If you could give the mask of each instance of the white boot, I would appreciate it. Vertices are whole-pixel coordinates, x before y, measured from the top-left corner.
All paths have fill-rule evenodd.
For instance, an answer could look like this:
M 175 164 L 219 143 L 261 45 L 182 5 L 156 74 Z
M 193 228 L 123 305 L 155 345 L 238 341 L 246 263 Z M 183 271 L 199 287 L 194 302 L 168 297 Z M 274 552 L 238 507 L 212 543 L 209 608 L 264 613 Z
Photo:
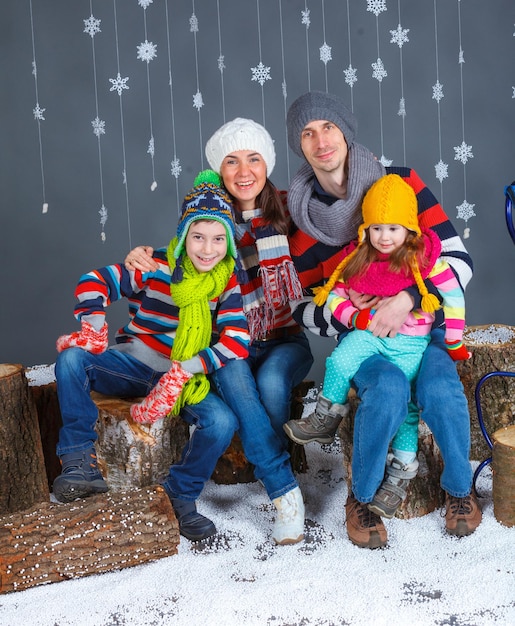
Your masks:
M 277 510 L 277 514 L 272 533 L 273 540 L 279 545 L 294 544 L 303 540 L 304 536 L 304 518 L 305 510 L 302 495 L 299 487 L 296 487 L 282 496 L 273 500 L 273 503 Z

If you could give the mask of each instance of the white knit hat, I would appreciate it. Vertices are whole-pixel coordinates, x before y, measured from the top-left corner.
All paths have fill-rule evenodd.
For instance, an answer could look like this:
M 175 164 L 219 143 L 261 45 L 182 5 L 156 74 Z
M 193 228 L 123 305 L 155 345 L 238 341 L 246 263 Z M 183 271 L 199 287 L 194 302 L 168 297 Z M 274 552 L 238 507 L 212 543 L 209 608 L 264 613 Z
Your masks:
M 267 130 L 261 125 L 249 119 L 235 118 L 218 129 L 207 142 L 205 150 L 206 157 L 211 168 L 219 174 L 223 159 L 234 151 L 243 150 L 249 150 L 257 152 L 263 157 L 267 167 L 267 176 L 270 176 L 274 168 L 276 159 L 273 141 Z

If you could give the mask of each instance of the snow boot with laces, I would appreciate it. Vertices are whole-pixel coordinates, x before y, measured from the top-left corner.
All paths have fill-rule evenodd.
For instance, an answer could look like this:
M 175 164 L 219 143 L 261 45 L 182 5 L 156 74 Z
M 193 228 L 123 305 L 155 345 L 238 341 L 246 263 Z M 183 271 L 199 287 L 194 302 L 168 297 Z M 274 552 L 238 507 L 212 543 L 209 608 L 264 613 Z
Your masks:
M 299 487 L 295 487 L 294 489 L 277 498 L 273 499 L 273 503 L 277 510 L 277 514 L 272 533 L 272 537 L 276 544 L 283 545 L 298 543 L 304 539 L 304 521 L 305 509 L 301 491 Z
M 108 491 L 108 487 L 101 474 L 98 468 L 95 448 L 92 446 L 86 450 L 64 454 L 59 457 L 62 465 L 62 471 L 60 475 L 55 478 L 53 485 L 53 493 L 55 497 L 59 502 L 66 503 L 98 493 L 104 493 Z
M 390 452 L 387 457 L 386 474 L 385 478 L 376 493 L 373 499 L 368 505 L 369 510 L 376 514 L 386 518 L 393 518 L 398 508 L 405 499 L 407 495 L 406 491 L 411 479 L 416 477 L 418 471 L 419 463 L 416 458 L 410 463 L 404 464 Z
M 284 430 L 290 439 L 297 443 L 302 445 L 316 441 L 322 444 L 331 444 L 334 440 L 339 425 L 343 418 L 346 417 L 349 411 L 349 404 L 344 404 L 332 403 L 329 399 L 319 394 L 314 412 L 306 418 L 294 420 L 290 420 L 283 425 Z

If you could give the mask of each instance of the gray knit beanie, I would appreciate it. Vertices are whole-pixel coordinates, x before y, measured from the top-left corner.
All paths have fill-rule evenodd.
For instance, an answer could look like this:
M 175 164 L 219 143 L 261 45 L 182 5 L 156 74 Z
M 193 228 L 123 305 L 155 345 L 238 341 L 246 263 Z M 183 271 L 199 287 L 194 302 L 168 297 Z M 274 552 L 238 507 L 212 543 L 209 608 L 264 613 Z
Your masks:
M 234 151 L 247 150 L 258 152 L 263 158 L 267 167 L 267 176 L 269 177 L 274 169 L 276 157 L 273 141 L 267 130 L 261 125 L 249 119 L 241 118 L 235 118 L 218 129 L 207 142 L 205 152 L 210 167 L 219 174 L 223 159 Z
M 353 144 L 357 131 L 357 119 L 340 97 L 329 93 L 317 91 L 310 91 L 296 99 L 289 108 L 287 115 L 288 144 L 292 151 L 300 157 L 304 157 L 301 147 L 301 134 L 304 128 L 311 120 L 326 120 L 335 124 L 342 132 L 349 148 Z

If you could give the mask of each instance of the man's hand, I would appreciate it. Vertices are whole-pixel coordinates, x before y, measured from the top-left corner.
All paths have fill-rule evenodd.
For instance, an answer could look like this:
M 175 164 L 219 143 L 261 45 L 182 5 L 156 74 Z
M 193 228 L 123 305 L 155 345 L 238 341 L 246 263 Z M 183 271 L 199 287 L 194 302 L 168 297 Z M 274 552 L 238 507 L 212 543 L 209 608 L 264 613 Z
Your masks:
M 375 307 L 375 312 L 369 325 L 368 330 L 378 337 L 384 338 L 388 336 L 395 337 L 400 328 L 405 321 L 414 304 L 412 297 L 406 291 L 402 291 L 395 296 L 381 299 Z
M 158 269 L 157 263 L 153 260 L 152 255 L 154 251 L 151 246 L 138 246 L 129 252 L 124 262 L 125 266 L 127 270 L 139 270 L 143 272 L 152 272 Z

